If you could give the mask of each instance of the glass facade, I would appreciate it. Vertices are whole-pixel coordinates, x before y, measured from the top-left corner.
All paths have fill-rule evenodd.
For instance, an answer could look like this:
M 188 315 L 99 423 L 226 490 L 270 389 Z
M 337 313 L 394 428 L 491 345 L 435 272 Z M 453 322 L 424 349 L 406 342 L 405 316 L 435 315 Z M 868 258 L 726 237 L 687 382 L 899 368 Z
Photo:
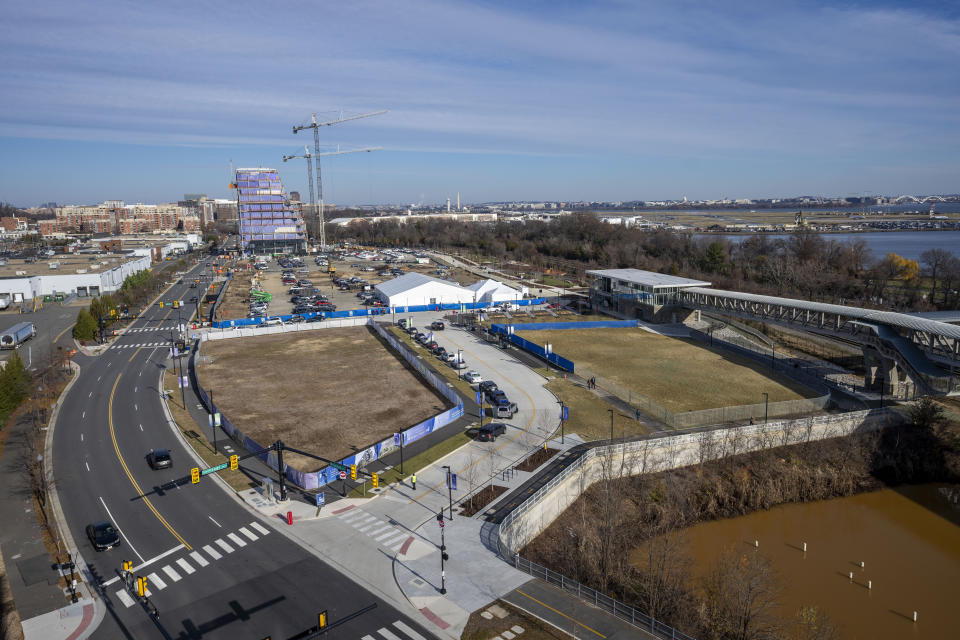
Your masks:
M 298 209 L 288 206 L 286 195 L 278 173 L 275 169 L 258 168 L 254 169 L 237 169 L 235 183 L 237 191 L 239 232 L 243 249 L 267 252 L 296 252 L 305 250 L 306 240 L 305 225 Z

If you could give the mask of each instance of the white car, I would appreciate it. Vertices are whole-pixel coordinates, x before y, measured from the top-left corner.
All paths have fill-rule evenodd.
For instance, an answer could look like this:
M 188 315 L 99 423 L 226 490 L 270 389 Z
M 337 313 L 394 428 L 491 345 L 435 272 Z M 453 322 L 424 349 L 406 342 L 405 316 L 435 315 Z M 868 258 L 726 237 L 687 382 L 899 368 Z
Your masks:
M 471 384 L 483 382 L 482 376 L 476 371 L 469 371 L 464 375 L 464 379 Z

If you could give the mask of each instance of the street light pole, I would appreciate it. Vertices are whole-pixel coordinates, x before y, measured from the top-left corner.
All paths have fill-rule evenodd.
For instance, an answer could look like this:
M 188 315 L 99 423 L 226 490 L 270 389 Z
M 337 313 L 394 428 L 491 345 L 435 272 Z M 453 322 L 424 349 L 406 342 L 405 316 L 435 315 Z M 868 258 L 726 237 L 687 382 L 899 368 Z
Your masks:
M 561 407 L 561 418 L 560 422 L 561 426 L 561 444 L 564 444 L 564 410 L 565 406 L 563 401 L 561 399 L 560 403 Z
M 608 409 L 608 410 L 610 414 L 610 439 L 611 443 L 612 443 L 614 432 L 614 410 L 612 409 Z
M 762 392 L 762 396 L 763 394 L 765 398 L 765 414 L 764 423 L 766 424 L 768 421 L 768 393 L 766 392 Z
M 446 481 L 448 489 L 449 508 L 450 514 L 449 518 L 452 522 L 452 477 L 451 475 L 452 471 L 450 465 L 445 465 L 440 468 L 446 469 Z

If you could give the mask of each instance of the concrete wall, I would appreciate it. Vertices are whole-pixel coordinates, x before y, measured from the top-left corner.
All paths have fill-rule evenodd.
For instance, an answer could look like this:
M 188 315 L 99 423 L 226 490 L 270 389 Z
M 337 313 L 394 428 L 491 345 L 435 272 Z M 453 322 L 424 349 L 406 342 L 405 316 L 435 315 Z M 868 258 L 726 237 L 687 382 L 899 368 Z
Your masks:
M 525 501 L 500 524 L 500 540 L 510 551 L 518 551 L 543 531 L 588 488 L 597 481 L 618 477 L 660 472 L 747 452 L 849 435 L 853 433 L 880 429 L 902 423 L 902 418 L 890 409 L 875 409 L 866 411 L 773 422 L 763 425 L 713 430 L 595 447 L 586 452 L 580 459 Z

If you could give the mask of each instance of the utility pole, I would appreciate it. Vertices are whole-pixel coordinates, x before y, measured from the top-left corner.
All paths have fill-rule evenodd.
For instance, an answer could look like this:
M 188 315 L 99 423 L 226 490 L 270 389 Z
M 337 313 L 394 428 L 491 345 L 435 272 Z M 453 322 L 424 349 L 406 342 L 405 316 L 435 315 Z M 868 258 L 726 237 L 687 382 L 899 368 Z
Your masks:
M 294 134 L 305 129 L 313 129 L 314 139 L 314 157 L 320 156 L 319 128 L 323 126 L 330 126 L 347 121 L 379 115 L 387 112 L 387 110 L 372 112 L 344 118 L 342 115 L 337 119 L 318 123 L 315 112 L 311 117 L 311 123 L 304 125 L 294 125 L 292 129 Z M 326 245 L 325 239 L 322 180 L 321 170 L 318 161 L 316 171 L 317 195 L 319 199 L 318 219 L 319 233 L 319 238 L 321 249 Z

